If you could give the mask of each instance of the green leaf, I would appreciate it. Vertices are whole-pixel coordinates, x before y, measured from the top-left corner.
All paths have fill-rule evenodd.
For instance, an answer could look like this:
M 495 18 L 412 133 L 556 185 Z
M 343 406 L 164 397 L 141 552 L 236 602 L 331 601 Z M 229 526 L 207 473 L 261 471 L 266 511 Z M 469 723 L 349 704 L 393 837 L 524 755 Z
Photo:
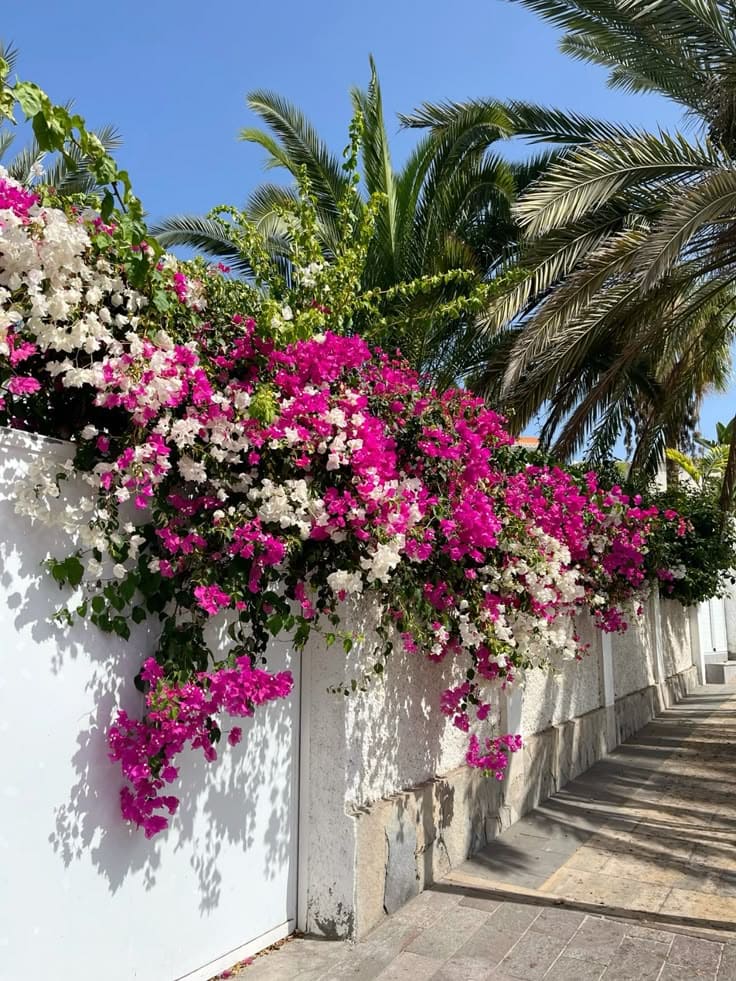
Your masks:
M 159 594 L 148 595 L 146 606 L 149 612 L 162 612 L 166 604 L 166 600 L 165 597 Z
M 76 587 L 81 583 L 84 573 L 84 567 L 78 557 L 74 556 L 69 556 L 64 563 L 65 574 L 67 580 L 72 587 Z
M 101 185 L 113 183 L 117 176 L 117 168 L 113 159 L 106 154 L 96 160 L 91 168 L 96 178 Z
M 161 290 L 154 291 L 153 302 L 155 309 L 162 313 L 168 312 L 172 306 L 172 300 L 170 295 L 168 292 Z
M 98 615 L 103 613 L 105 609 L 106 605 L 105 601 L 103 597 L 99 595 L 93 597 L 91 602 L 92 610 Z
M 107 222 L 113 213 L 115 202 L 113 195 L 109 190 L 106 190 L 103 197 L 100 209 L 100 214 L 103 221 Z
M 283 627 L 283 617 L 279 614 L 273 614 L 267 621 L 267 628 L 273 636 L 277 636 L 281 631 Z
M 112 624 L 112 628 L 115 633 L 123 639 L 128 640 L 130 636 L 130 629 L 127 621 L 124 617 L 118 616 L 113 619 Z
M 122 597 L 128 604 L 132 599 L 136 591 L 138 584 L 138 578 L 135 573 L 130 573 L 120 585 L 119 590 Z
M 35 83 L 18 81 L 15 85 L 13 89 L 15 97 L 27 119 L 34 117 L 41 112 L 48 103 L 48 98 L 42 90 Z
M 275 393 L 273 387 L 267 383 L 262 383 L 256 389 L 253 395 L 249 408 L 249 413 L 251 417 L 267 425 L 271 423 L 275 418 L 277 412 Z
M 0 90 L 0 117 L 9 119 L 13 123 L 15 123 L 13 112 L 15 100 L 11 89 Z
M 145 608 L 141 606 L 134 606 L 131 612 L 131 617 L 134 623 L 139 624 L 143 622 L 147 618 L 147 614 Z
M 110 583 L 103 591 L 105 597 L 112 607 L 119 611 L 123 609 L 125 605 L 125 601 L 121 595 L 118 587 Z

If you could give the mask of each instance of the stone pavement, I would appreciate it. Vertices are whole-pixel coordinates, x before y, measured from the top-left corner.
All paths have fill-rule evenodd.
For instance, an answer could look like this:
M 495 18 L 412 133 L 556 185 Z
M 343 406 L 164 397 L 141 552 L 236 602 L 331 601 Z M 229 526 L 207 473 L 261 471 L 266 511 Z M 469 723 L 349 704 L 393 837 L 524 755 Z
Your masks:
M 633 981 L 736 981 L 736 687 L 710 686 L 693 693 L 516 824 L 485 849 L 392 916 L 357 945 L 302 938 L 291 940 L 231 975 L 239 981 L 401 981 Z

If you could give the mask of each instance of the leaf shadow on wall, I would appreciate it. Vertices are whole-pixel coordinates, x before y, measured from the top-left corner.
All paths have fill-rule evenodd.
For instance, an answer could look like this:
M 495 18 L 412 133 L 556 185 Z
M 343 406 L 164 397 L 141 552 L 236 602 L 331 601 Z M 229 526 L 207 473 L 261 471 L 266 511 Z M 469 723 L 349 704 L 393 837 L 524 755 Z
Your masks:
M 14 514 L 14 485 L 21 475 L 17 463 L 0 467 L 0 589 L 4 604 L 5 628 L 13 638 L 7 647 L 23 660 L 22 670 L 29 678 L 40 730 L 38 751 L 52 774 L 49 785 L 55 793 L 63 772 L 70 775 L 68 789 L 54 807 L 46 840 L 65 867 L 90 862 L 113 895 L 133 876 L 148 890 L 171 875 L 182 877 L 182 850 L 196 882 L 200 912 L 214 912 L 221 900 L 228 852 L 251 852 L 247 867 L 254 877 L 274 878 L 295 859 L 295 775 L 297 752 L 290 702 L 275 702 L 261 709 L 253 720 L 233 720 L 243 728 L 243 742 L 234 748 L 222 741 L 218 761 L 209 765 L 199 753 L 187 752 L 181 758 L 180 776 L 172 789 L 182 800 L 169 829 L 150 841 L 125 823 L 119 811 L 120 769 L 107 758 L 106 732 L 119 706 L 134 715 L 142 711 L 142 698 L 133 686 L 133 678 L 155 643 L 155 624 L 136 627 L 128 643 L 83 621 L 65 629 L 50 618 L 71 596 L 65 588 L 61 592 L 41 562 L 49 556 L 63 557 L 74 548 L 65 534 Z M 291 648 L 283 643 L 274 650 L 274 658 L 286 662 Z M 25 773 L 29 781 L 38 781 L 38 771 L 29 766 Z M 27 843 L 29 856 L 37 843 Z

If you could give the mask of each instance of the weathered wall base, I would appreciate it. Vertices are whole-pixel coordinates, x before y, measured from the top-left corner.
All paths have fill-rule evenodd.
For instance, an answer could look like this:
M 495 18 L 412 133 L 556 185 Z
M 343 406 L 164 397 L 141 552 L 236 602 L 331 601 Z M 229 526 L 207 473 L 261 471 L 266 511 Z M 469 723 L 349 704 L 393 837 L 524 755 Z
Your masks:
M 384 918 L 489 842 L 534 807 L 602 758 L 608 752 L 606 707 L 602 707 L 526 738 L 523 751 L 512 758 L 508 777 L 502 784 L 464 766 L 403 792 L 353 811 L 356 830 L 356 867 L 353 934 L 361 938 Z M 697 684 L 697 670 L 693 666 L 668 678 L 662 685 L 651 685 L 615 700 L 616 743 L 623 742 L 649 722 L 658 712 L 675 703 Z

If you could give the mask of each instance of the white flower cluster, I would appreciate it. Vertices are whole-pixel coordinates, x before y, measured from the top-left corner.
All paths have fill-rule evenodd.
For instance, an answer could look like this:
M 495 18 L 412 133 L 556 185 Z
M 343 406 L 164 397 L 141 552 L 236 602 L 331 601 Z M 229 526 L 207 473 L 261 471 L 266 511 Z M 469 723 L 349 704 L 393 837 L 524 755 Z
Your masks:
M 9 354 L 8 330 L 20 331 L 33 338 L 41 351 L 64 356 L 80 351 L 92 355 L 104 346 L 115 352 L 113 328 L 137 327 L 140 312 L 147 303 L 146 298 L 128 287 L 107 260 L 100 258 L 93 262 L 88 259 L 91 242 L 85 223 L 88 216 L 83 213 L 75 223 L 60 210 L 33 205 L 25 218 L 8 209 L 0 209 L 0 238 L 2 253 L 0 268 L 0 354 Z M 79 367 L 73 358 L 63 357 L 49 366 L 52 373 L 61 377 L 65 386 L 76 387 L 92 380 L 88 369 Z M 7 179 L 6 173 L 0 169 L 0 177 Z
M 394 539 L 386 543 L 379 543 L 372 550 L 369 556 L 361 560 L 361 566 L 366 572 L 366 578 L 369 583 L 376 581 L 385 583 L 389 581 L 391 572 L 398 566 L 402 559 L 405 542 L 405 536 L 397 535 Z
M 326 523 L 327 517 L 322 500 L 312 495 L 305 479 L 289 479 L 278 485 L 267 478 L 248 492 L 249 499 L 258 505 L 257 516 L 265 523 L 277 524 L 283 530 L 295 528 L 302 539 L 308 538 L 314 523 L 319 525 Z
M 335 596 L 339 598 L 343 593 L 347 596 L 362 594 L 364 583 L 360 572 L 350 572 L 346 570 L 337 570 L 327 576 L 327 582 Z

